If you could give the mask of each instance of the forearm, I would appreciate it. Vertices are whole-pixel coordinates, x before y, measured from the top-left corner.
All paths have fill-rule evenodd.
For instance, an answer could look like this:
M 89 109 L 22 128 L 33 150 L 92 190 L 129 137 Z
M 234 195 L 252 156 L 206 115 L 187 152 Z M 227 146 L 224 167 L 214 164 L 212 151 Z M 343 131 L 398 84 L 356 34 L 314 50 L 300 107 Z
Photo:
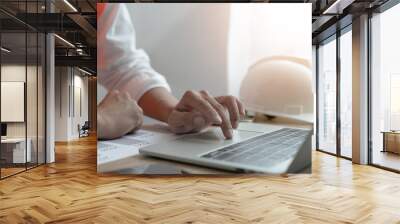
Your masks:
M 152 89 L 148 91 L 139 99 L 138 104 L 142 109 L 145 115 L 158 120 L 165 122 L 167 122 L 170 114 L 173 110 L 178 102 L 178 100 L 169 92 L 164 88 L 158 87 Z

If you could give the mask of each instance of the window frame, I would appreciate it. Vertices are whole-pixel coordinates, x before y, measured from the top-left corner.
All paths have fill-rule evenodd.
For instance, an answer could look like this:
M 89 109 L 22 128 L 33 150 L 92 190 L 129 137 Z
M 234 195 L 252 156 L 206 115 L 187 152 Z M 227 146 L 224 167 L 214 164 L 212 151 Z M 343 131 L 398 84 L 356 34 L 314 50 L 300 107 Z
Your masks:
M 319 42 L 316 46 L 316 84 L 315 82 L 316 90 L 316 147 L 316 151 L 322 152 L 331 155 L 335 156 L 349 160 L 352 160 L 352 158 L 342 155 L 341 150 L 341 121 L 340 114 L 341 110 L 340 105 L 341 101 L 340 92 L 341 81 L 340 48 L 340 37 L 348 32 L 352 32 L 352 23 L 350 23 L 339 30 L 335 33 L 324 39 Z M 319 77 L 320 77 L 319 71 L 320 61 L 319 49 L 321 44 L 326 44 L 332 41 L 336 41 L 336 62 L 335 60 L 336 66 L 336 152 L 334 153 L 330 152 L 319 147 L 319 121 L 320 123 L 319 116 L 319 111 L 320 97 L 319 89 L 320 81 Z
M 2 168 L 0 165 L 0 180 L 2 180 L 27 171 L 42 165 L 46 164 L 47 160 L 47 109 L 47 69 L 47 47 L 48 41 L 47 39 L 48 33 L 37 29 L 24 22 L 23 29 L 12 33 L 20 33 L 25 35 L 25 59 L 25 77 L 24 110 L 25 133 L 24 137 L 25 141 L 25 164 L 22 170 L 6 175 L 2 173 Z M 36 59 L 34 63 L 36 67 L 35 73 L 36 75 L 36 91 L 33 93 L 36 98 L 36 122 L 34 122 L 36 126 L 36 136 L 31 137 L 36 139 L 37 143 L 36 148 L 36 159 L 35 163 L 27 162 L 28 132 L 27 99 L 28 67 L 28 34 L 32 34 L 36 36 L 36 46 L 35 50 L 36 54 Z M 42 65 L 42 71 L 41 71 L 43 86 L 42 99 L 44 114 L 41 118 L 43 125 L 43 140 L 42 151 L 45 155 L 41 155 L 43 161 L 39 162 L 39 113 L 39 84 L 38 77 L 39 73 L 38 69 L 38 65 Z M 38 13 L 39 7 L 38 9 L 39 2 L 45 2 L 47 5 L 47 1 L 41 1 L 37 0 L 32 2 L 36 4 L 36 10 Z M 2 34 L 11 32 L 0 30 L 0 47 L 2 44 Z M 1 52 L 0 54 L 0 83 L 1 81 L 1 69 L 3 60 Z M 44 59 L 44 64 L 39 64 L 39 51 L 43 54 L 40 56 Z M 27 4 L 25 4 L 25 16 L 29 13 L 27 10 Z M 42 49 L 39 50 L 39 41 L 41 41 Z M 8 13 L 8 12 L 0 8 L 2 12 Z M 0 143 L 0 159 L 1 157 L 1 145 Z M 48 6 L 44 11 L 48 12 Z M 27 3 L 27 1 L 23 1 L 21 2 Z M 0 111 L 2 109 L 0 104 Z M 43 38 L 39 38 L 40 35 Z M 1 29 L 1 22 L 0 27 Z
M 373 105 L 372 98 L 373 91 L 372 84 L 372 75 L 373 77 L 372 71 L 373 71 L 372 67 L 373 63 L 372 59 L 373 51 L 372 45 L 373 40 L 372 35 L 373 28 L 372 25 L 372 21 L 374 14 L 378 14 L 383 13 L 386 11 L 399 4 L 400 2 L 399 0 L 388 0 L 383 4 L 376 8 L 368 11 L 368 21 L 367 19 L 368 27 L 367 37 L 368 43 L 368 52 L 367 56 L 368 60 L 367 77 L 368 81 L 368 106 L 367 116 L 368 118 L 368 153 L 367 151 L 368 157 L 368 165 L 379 168 L 385 170 L 397 173 L 400 173 L 400 170 L 381 165 L 373 162 L 373 135 L 372 118 L 373 120 L 372 105 Z

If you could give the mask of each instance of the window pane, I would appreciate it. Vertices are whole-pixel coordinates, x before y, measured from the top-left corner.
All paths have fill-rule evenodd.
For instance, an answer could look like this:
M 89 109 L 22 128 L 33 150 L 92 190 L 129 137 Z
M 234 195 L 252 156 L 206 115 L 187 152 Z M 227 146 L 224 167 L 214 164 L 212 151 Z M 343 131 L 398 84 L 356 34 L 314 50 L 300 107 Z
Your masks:
M 27 79 L 26 83 L 27 87 L 27 100 L 26 98 L 27 106 L 27 139 L 30 145 L 29 145 L 31 153 L 30 154 L 30 159 L 28 163 L 28 168 L 32 167 L 37 165 L 37 107 L 37 72 L 38 74 L 37 65 L 37 33 L 33 32 L 27 33 L 28 43 L 28 58 L 27 69 Z
M 399 101 L 400 93 L 400 73 L 398 74 L 391 74 L 390 87 L 390 129 L 393 130 L 400 130 L 400 99 Z
M 392 8 L 380 14 L 376 14 L 372 19 L 372 83 L 372 110 L 371 114 L 372 122 L 372 163 L 393 169 L 400 170 L 400 133 L 391 133 L 391 131 L 395 131 L 400 129 L 400 115 L 399 111 L 400 105 L 400 65 L 398 56 L 400 51 L 400 32 L 398 32 L 398 26 L 400 19 L 400 3 Z
M 7 114 L 8 116 L 2 116 L 2 141 L 0 149 L 1 153 L 0 160 L 1 174 L 1 178 L 8 176 L 35 166 L 39 163 L 43 163 L 45 151 L 44 145 L 45 123 L 45 112 L 44 108 L 45 92 L 45 78 L 44 74 L 45 54 L 45 35 L 41 33 L 29 26 L 3 12 L 0 12 L 0 43 L 2 48 L 0 64 L 1 68 L 1 91 L 2 95 L 1 99 L 2 103 L 0 108 L 2 115 Z M 0 1 L 0 7 L 7 8 L 10 13 L 19 16 L 24 19 L 26 14 L 24 13 L 43 13 L 44 0 L 38 1 Z M 2 98 L 6 97 L 8 102 Z
M 319 116 L 318 139 L 319 149 L 332 153 L 336 153 L 336 42 L 337 41 L 333 40 L 319 47 L 319 84 L 318 88 L 319 98 L 318 108 Z
M 30 162 L 30 142 L 26 140 L 26 130 L 25 109 L 26 73 L 26 32 L 14 33 L 1 33 L 1 47 L 8 49 L 7 51 L 1 50 L 1 122 L 5 131 L 2 133 L 1 148 L 1 154 L 2 178 L 25 170 L 26 161 Z
M 1 93 L 1 102 L 0 106 L 1 118 L 1 135 L 2 137 L 0 147 L 1 155 L 0 160 L 1 178 L 26 170 L 25 166 L 26 158 L 28 157 L 26 147 L 26 121 L 24 117 L 25 109 L 24 97 L 26 86 L 26 38 L 25 27 L 0 11 L 0 31 L 1 59 L 0 63 L 1 67 L 1 83 L 0 87 Z M 24 10 L 26 6 L 25 2 L 20 2 L 17 10 Z M 0 7 L 4 6 L 5 2 L 0 1 Z
M 340 67 L 341 71 L 340 84 L 340 109 L 341 131 L 341 155 L 351 158 L 352 156 L 352 34 L 351 30 L 344 34 L 340 38 Z
M 38 68 L 38 80 L 37 78 L 38 84 L 38 164 L 42 164 L 45 163 L 45 68 L 44 70 L 45 64 L 45 56 L 46 58 L 45 49 L 45 35 L 39 32 L 38 49 L 38 55 L 39 59 Z

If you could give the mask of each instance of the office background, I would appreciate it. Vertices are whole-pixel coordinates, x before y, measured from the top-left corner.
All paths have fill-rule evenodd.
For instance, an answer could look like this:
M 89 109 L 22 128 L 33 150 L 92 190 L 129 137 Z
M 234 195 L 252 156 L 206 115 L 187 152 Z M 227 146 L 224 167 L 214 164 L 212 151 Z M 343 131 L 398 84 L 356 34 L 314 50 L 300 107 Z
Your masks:
M 400 5 L 395 1 L 370 3 L 354 2 L 338 17 L 327 15 L 314 18 L 313 29 L 313 52 L 317 90 L 316 111 L 317 137 L 316 142 L 318 150 L 363 164 L 369 164 L 393 171 L 400 172 L 400 160 L 398 148 L 400 121 L 400 105 L 399 101 L 400 71 L 399 65 L 396 61 L 398 57 L 400 32 L 396 27 L 400 20 Z M 361 8 L 366 8 L 365 13 L 360 15 L 356 12 Z M 324 26 L 322 20 L 337 21 L 331 24 L 327 21 Z
M 1 71 L 0 75 L 1 87 L 1 123 L 3 128 L 2 138 L 0 146 L 0 176 L 2 177 L 29 169 L 44 163 L 46 155 L 45 150 L 45 76 L 45 62 L 46 58 L 45 45 L 45 37 L 42 31 L 34 27 L 15 22 L 2 10 L 2 21 L 0 25 L 1 52 L 0 61 Z M 21 3 L 17 6 L 29 13 L 38 13 L 43 10 L 36 4 L 29 5 Z
M 82 127 L 87 124 L 86 135 L 88 130 L 95 131 L 96 119 L 96 43 L 93 39 L 96 35 L 96 17 L 94 1 L 76 2 L 75 7 L 62 1 L 36 0 L 1 0 L 0 5 L 0 43 L 1 49 L 0 64 L 1 116 L 0 173 L 1 179 L 21 172 L 45 163 L 51 163 L 55 161 L 55 142 L 66 142 L 81 138 Z
M 117 222 L 147 223 L 156 222 L 173 223 L 190 222 L 249 223 L 253 222 L 358 223 L 398 223 L 400 219 L 400 184 L 399 174 L 366 165 L 355 164 L 338 153 L 343 141 L 337 141 L 341 129 L 350 127 L 341 123 L 342 108 L 351 109 L 337 105 L 348 104 L 348 93 L 352 91 L 351 124 L 352 160 L 359 160 L 359 155 L 353 152 L 363 149 L 364 163 L 400 171 L 393 166 L 400 163 L 398 153 L 383 152 L 378 144 L 383 144 L 381 131 L 390 131 L 391 126 L 375 126 L 368 117 L 374 117 L 373 109 L 380 109 L 387 114 L 390 110 L 381 106 L 384 100 L 387 106 L 389 92 L 395 93 L 398 85 L 393 82 L 379 82 L 381 88 L 374 87 L 373 73 L 378 80 L 398 70 L 386 70 L 385 74 L 373 70 L 380 65 L 394 69 L 399 58 L 386 53 L 399 48 L 398 28 L 400 11 L 398 0 L 368 0 L 364 1 L 342 0 L 294 0 L 290 2 L 312 2 L 313 8 L 312 27 L 314 51 L 312 64 L 317 65 L 316 86 L 328 86 L 319 82 L 325 68 L 333 68 L 334 81 L 329 84 L 334 92 L 326 95 L 330 103 L 320 104 L 316 112 L 331 111 L 335 122 L 328 127 L 329 122 L 319 121 L 321 128 L 332 129 L 324 139 L 333 139 L 335 145 L 332 156 L 320 151 L 313 151 L 313 169 L 311 175 L 282 176 L 263 178 L 256 176 L 215 178 L 203 177 L 177 178 L 165 177 L 113 177 L 96 174 L 96 137 L 82 138 L 77 141 L 56 145 L 56 163 L 45 165 L 0 181 L 0 220 L 6 223 L 45 222 L 69 222 L 73 223 L 88 222 L 110 223 Z M 64 4 L 63 14 L 82 14 L 88 21 L 96 13 L 84 6 L 88 2 L 77 0 L 60 1 L 45 0 Z M 341 68 L 344 59 L 348 59 L 351 50 L 352 89 L 348 89 L 347 69 Z M 391 155 L 389 162 L 380 160 L 374 155 L 368 160 L 371 154 Z M 64 59 L 69 67 L 76 62 L 74 55 Z M 56 39 L 59 50 L 68 48 L 67 44 Z M 377 140 L 368 139 L 368 134 L 371 130 L 379 136 Z M 373 47 L 381 41 L 387 41 L 378 52 Z M 57 32 L 64 38 L 75 43 L 74 39 L 63 32 Z M 88 64 L 91 59 L 80 57 L 80 63 Z M 65 2 L 79 9 L 80 13 L 74 12 Z M 47 86 L 48 92 L 54 91 L 55 84 Z M 340 7 L 332 7 L 336 2 L 346 3 Z M 0 20 L 11 18 L 1 12 Z M 74 24 L 71 20 L 65 19 L 63 25 Z M 52 78 L 52 71 L 47 69 L 47 77 Z M 0 7 L 10 1 L 0 0 Z M 351 38 L 351 48 L 344 47 Z M 398 95 L 391 94 L 391 99 L 399 99 Z M 57 58 L 65 55 L 65 51 L 61 51 Z M 386 114 L 386 121 L 378 124 L 384 124 L 390 120 Z M 51 130 L 45 136 L 51 139 Z M 47 120 L 51 120 L 51 114 L 47 113 Z M 13 0 L 13 2 L 24 2 L 27 0 Z M 387 28 L 379 29 L 377 23 Z M 381 40 L 374 35 L 385 36 Z M 316 97 L 324 97 L 321 91 Z M 378 98 L 372 98 L 372 94 L 378 94 Z M 352 115 L 361 114 L 363 119 Z M 268 2 L 279 2 L 279 0 L 268 0 Z M 55 62 L 49 59 L 47 65 Z M 333 13 L 324 16 L 324 12 Z M 372 62 L 377 57 L 381 59 Z

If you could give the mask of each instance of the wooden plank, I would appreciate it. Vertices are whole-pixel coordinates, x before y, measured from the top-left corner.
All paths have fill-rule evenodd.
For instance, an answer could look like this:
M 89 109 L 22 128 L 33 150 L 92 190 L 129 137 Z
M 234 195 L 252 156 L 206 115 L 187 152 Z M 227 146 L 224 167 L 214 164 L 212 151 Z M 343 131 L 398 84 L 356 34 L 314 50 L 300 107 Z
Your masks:
M 56 163 L 42 166 L 0 181 L 0 223 L 79 223 L 83 222 L 104 223 L 272 223 L 356 223 L 400 223 L 400 200 L 394 200 L 400 197 L 400 179 L 398 174 L 367 166 L 353 164 L 349 161 L 318 152 L 313 152 L 313 174 L 281 176 L 268 176 L 214 177 L 210 176 L 164 177 L 98 175 L 96 171 L 96 140 L 93 136 L 73 142 L 58 144 L 56 148 Z

